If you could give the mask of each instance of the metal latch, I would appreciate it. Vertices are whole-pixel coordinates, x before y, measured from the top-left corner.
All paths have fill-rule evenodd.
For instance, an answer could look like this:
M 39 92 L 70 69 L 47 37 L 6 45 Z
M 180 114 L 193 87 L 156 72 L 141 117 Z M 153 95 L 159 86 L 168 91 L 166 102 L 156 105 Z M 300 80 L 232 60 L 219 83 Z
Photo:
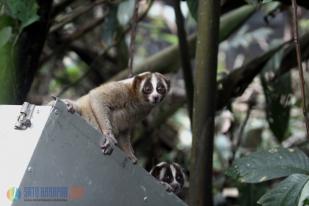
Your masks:
M 21 108 L 20 113 L 15 124 L 15 129 L 24 130 L 30 127 L 31 125 L 31 118 L 35 107 L 36 106 L 27 102 L 24 102 Z

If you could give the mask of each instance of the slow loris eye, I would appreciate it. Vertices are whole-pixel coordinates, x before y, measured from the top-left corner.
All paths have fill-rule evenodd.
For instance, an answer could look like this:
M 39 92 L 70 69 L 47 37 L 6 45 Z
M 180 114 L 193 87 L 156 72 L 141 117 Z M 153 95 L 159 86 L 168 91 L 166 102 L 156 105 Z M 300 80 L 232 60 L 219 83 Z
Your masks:
M 161 94 L 164 94 L 166 91 L 165 87 L 161 86 L 158 86 L 157 88 L 157 92 Z
M 181 181 L 182 179 L 183 178 L 179 175 L 177 175 L 176 178 L 177 181 Z
M 146 94 L 150 94 L 151 93 L 153 89 L 151 85 L 148 86 L 148 85 L 143 88 L 143 93 Z
M 163 181 L 168 183 L 172 182 L 172 177 L 171 176 L 167 174 L 167 175 L 164 176 Z

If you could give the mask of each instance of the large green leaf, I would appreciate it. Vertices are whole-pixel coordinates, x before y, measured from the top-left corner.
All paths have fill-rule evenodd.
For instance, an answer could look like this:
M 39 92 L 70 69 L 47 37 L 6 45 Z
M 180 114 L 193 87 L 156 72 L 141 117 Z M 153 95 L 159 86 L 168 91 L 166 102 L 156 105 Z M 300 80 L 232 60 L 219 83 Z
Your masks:
M 0 47 L 4 46 L 5 44 L 9 42 L 10 39 L 12 39 L 12 27 L 10 26 L 9 26 L 2 28 L 0 31 Z
M 15 76 L 14 61 L 13 40 L 15 37 L 12 33 L 12 29 L 14 26 L 14 21 L 10 18 L 12 17 L 5 16 L 1 16 L 0 21 L 0 45 L 1 43 L 0 50 L 0 88 L 6 88 L 0 90 L 0 104 L 9 103 L 13 103 L 16 96 L 16 85 Z
M 228 168 L 227 175 L 246 183 L 254 183 L 261 182 L 277 178 L 282 177 L 288 176 L 295 173 L 305 174 L 309 174 L 309 159 L 303 152 L 298 149 L 287 149 L 279 147 L 277 148 L 273 148 L 268 150 L 264 150 L 253 153 L 251 155 L 235 160 L 231 168 Z
M 223 18 L 229 17 L 233 17 L 233 21 L 230 21 L 231 24 L 227 25 L 228 28 L 233 28 L 235 24 L 236 25 L 239 25 L 239 22 L 243 20 L 245 16 L 248 17 L 252 14 L 254 13 L 252 12 L 256 9 L 255 6 L 250 5 L 246 5 L 239 8 L 229 12 L 228 15 L 223 15 Z M 190 12 L 192 16 L 196 21 L 197 19 L 197 14 L 198 4 L 198 0 L 187 0 L 187 4 Z M 222 32 L 220 28 L 220 35 L 222 35 Z M 227 18 L 225 21 L 229 21 Z M 222 23 L 222 18 L 221 21 Z M 220 27 L 221 29 L 221 24 Z M 224 37 L 224 32 L 223 35 Z M 245 19 L 247 19 L 246 17 Z
M 256 206 L 258 205 L 257 202 L 262 195 L 267 191 L 267 185 L 262 183 L 258 184 L 240 184 L 239 188 L 238 186 L 239 192 L 239 206 Z
M 265 4 L 262 5 L 261 10 L 262 10 L 264 14 L 269 15 L 271 15 L 280 8 L 281 4 L 280 2 L 275 1 L 273 2 L 272 2 Z
M 230 35 L 244 23 L 255 11 L 255 7 L 250 5 L 246 5 L 239 8 L 229 12 L 222 16 L 220 20 L 220 37 L 219 35 L 220 42 L 227 39 Z
M 307 190 L 309 178 L 307 175 L 299 174 L 293 174 L 280 183 L 273 189 L 272 190 L 261 197 L 258 202 L 260 204 L 263 206 L 295 206 L 299 205 L 301 193 L 306 188 L 306 191 Z
M 21 30 L 25 27 L 33 23 L 39 19 L 39 18 L 38 14 L 37 16 L 38 6 L 35 0 L 3 0 L 5 4 L 7 7 L 9 15 L 18 20 L 21 22 Z
M 307 182 L 304 186 L 301 193 L 298 203 L 298 206 L 308 206 L 309 204 L 309 181 L 307 181 Z
M 187 0 L 187 4 L 190 12 L 192 16 L 196 21 L 197 19 L 197 12 L 198 4 L 198 0 Z
M 131 19 L 133 15 L 134 10 L 135 0 L 124 0 L 124 1 L 120 3 L 118 7 L 117 16 L 118 20 L 121 25 L 126 25 Z
M 275 53 L 271 59 L 267 63 L 263 69 L 261 75 L 260 75 L 265 97 L 266 101 L 266 110 L 267 120 L 269 124 L 271 130 L 278 140 L 280 142 L 284 140 L 288 129 L 290 114 L 290 110 L 291 106 L 289 102 L 289 97 L 292 92 L 292 88 L 290 72 L 276 79 L 276 81 L 272 81 L 272 77 L 280 68 L 282 61 L 285 56 L 284 54 L 285 48 L 283 48 Z
M 103 25 L 102 32 L 102 38 L 104 41 L 107 46 L 108 44 L 108 46 L 113 44 L 120 27 L 119 28 L 119 23 L 117 18 L 118 6 L 119 5 L 112 5 L 110 8 L 109 12 Z

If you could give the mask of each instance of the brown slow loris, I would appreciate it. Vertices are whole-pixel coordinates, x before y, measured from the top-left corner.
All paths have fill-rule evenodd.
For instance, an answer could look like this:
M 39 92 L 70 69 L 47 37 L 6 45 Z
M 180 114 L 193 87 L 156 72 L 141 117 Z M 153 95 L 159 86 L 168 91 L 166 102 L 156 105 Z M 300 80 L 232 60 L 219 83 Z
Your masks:
M 165 76 L 159 73 L 155 73 L 145 72 L 134 77 L 120 81 L 106 83 L 90 91 L 87 95 L 83 96 L 75 101 L 68 100 L 64 100 L 66 103 L 70 112 L 77 112 L 96 128 L 101 131 L 105 138 L 103 138 L 100 144 L 103 154 L 110 154 L 113 149 L 113 145 L 118 145 L 128 156 L 135 164 L 138 161 L 134 154 L 130 139 L 130 134 L 133 127 L 147 116 L 152 109 L 154 107 L 164 99 L 168 92 L 170 87 L 170 82 Z

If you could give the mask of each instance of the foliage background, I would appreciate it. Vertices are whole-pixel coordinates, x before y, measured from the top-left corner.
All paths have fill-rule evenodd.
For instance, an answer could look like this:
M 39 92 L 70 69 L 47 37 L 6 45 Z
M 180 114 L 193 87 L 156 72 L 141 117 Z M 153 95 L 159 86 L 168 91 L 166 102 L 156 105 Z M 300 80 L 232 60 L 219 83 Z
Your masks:
M 276 1 L 261 1 L 253 0 L 243 1 L 221 0 L 220 46 L 218 56 L 218 93 L 215 97 L 217 104 L 213 173 L 215 205 L 257 205 L 257 201 L 265 191 L 277 181 L 255 185 L 238 184 L 225 176 L 225 171 L 235 159 L 261 149 L 269 149 L 275 146 L 292 147 L 297 146 L 308 155 L 308 149 L 301 107 L 300 83 L 296 67 L 295 49 L 291 41 L 292 36 L 290 2 L 286 0 Z M 127 69 L 129 36 L 134 0 L 117 1 L 101 0 L 1 0 L 0 39 L 0 104 L 19 104 L 25 100 L 37 104 L 45 104 L 51 100 L 51 95 L 73 99 L 87 93 L 90 89 L 110 80 L 117 80 L 127 77 Z M 133 140 L 136 152 L 141 164 L 148 170 L 159 161 L 177 161 L 185 168 L 189 177 L 190 153 L 192 139 L 190 119 L 186 105 L 188 101 L 186 94 L 190 92 L 185 86 L 178 43 L 177 27 L 174 11 L 175 1 L 140 1 L 140 15 L 137 33 L 134 73 L 148 70 L 166 73 L 172 79 L 172 92 L 162 106 L 158 108 L 135 130 Z M 184 27 L 188 36 L 188 59 L 192 65 L 191 73 L 195 72 L 195 55 L 197 0 L 188 0 L 180 3 L 185 22 Z M 301 45 L 306 82 L 308 82 L 309 32 L 308 8 L 309 4 L 307 0 L 299 1 L 299 20 L 301 36 Z M 188 201 L 187 190 L 190 184 L 187 181 L 185 193 L 180 196 Z

